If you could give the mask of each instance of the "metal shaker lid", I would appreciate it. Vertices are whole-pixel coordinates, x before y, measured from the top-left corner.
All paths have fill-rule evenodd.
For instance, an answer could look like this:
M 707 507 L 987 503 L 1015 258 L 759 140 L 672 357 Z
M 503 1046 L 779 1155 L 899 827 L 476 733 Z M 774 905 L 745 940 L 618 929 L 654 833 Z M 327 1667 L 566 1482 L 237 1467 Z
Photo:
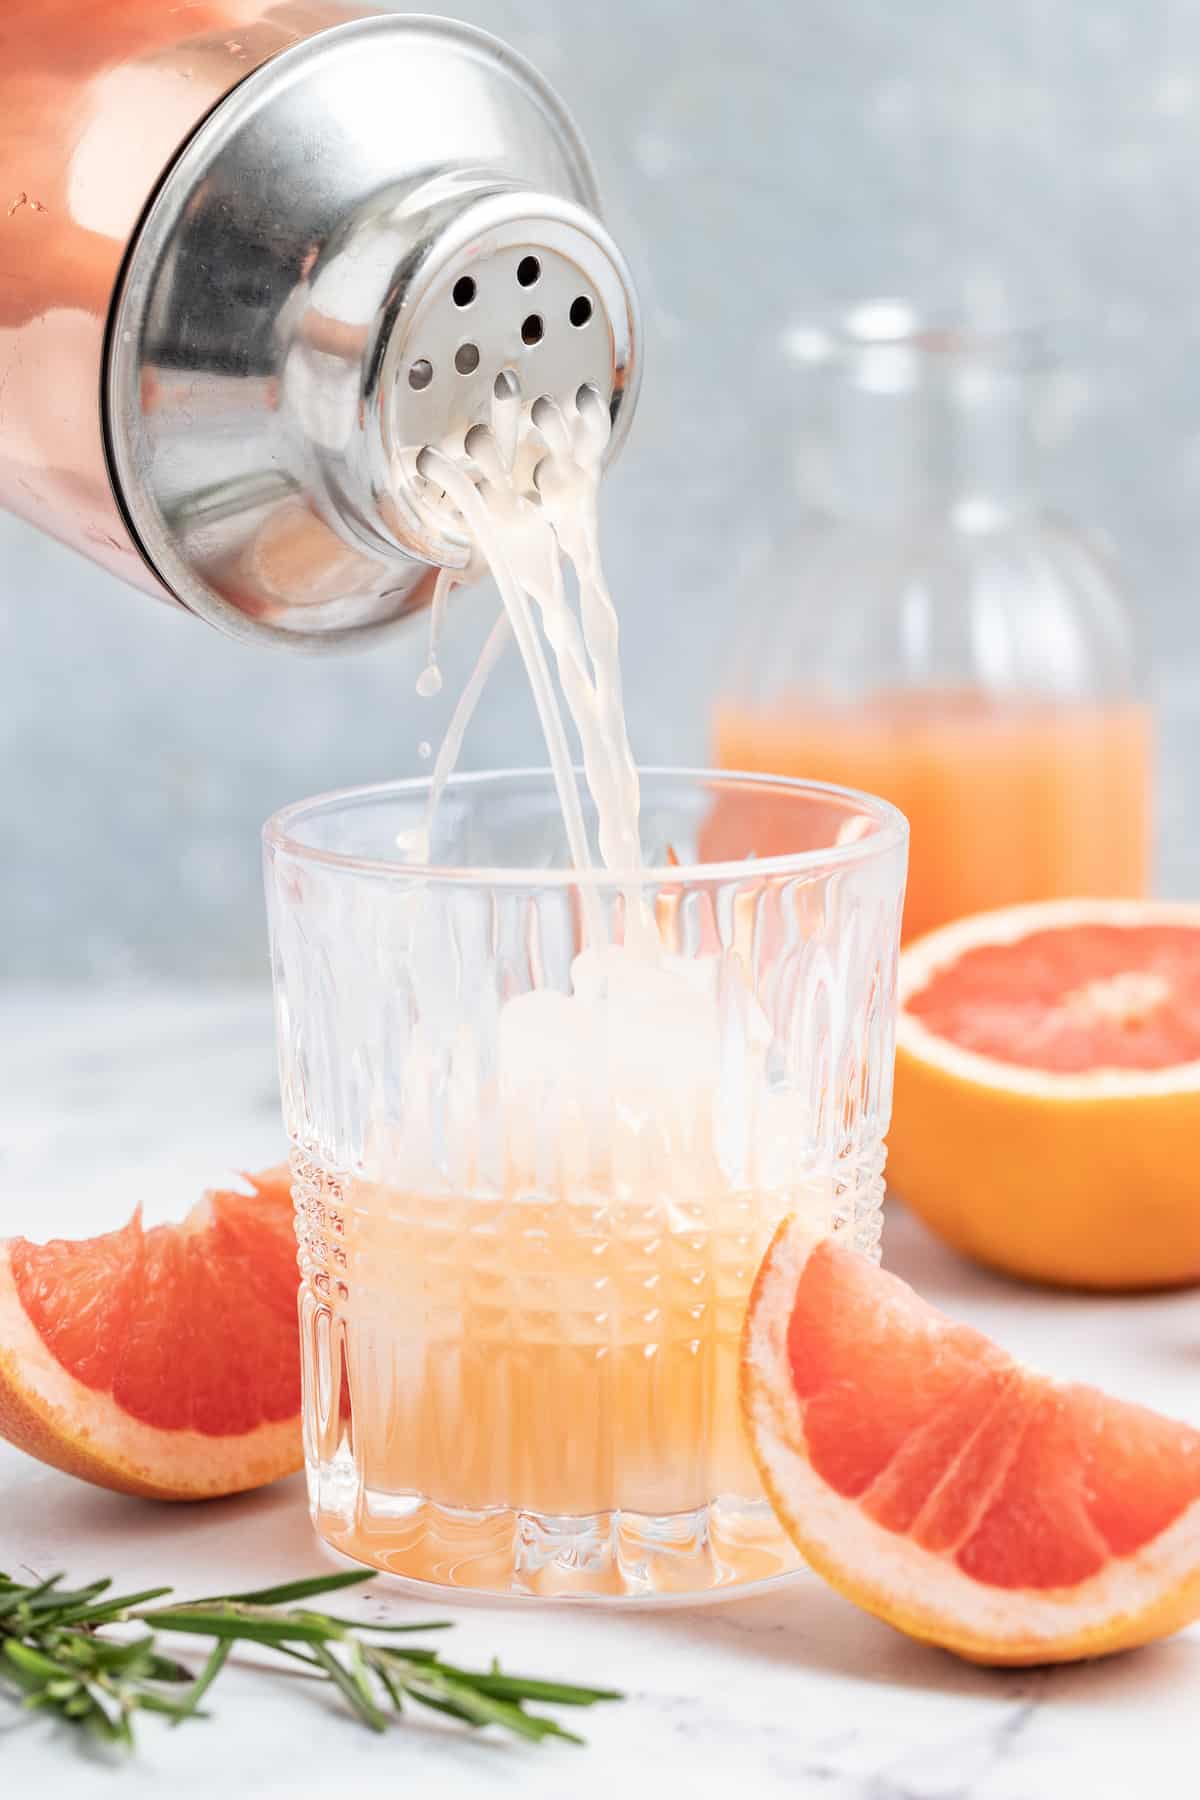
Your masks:
M 530 66 L 491 36 L 455 22 L 390 14 L 327 29 L 260 67 L 214 109 L 171 166 L 131 248 L 110 326 L 106 405 L 109 463 L 131 530 L 156 574 L 186 607 L 235 635 L 321 649 L 396 622 L 426 603 L 439 566 L 465 567 L 468 551 L 424 501 L 414 465 L 423 444 L 458 450 L 470 425 L 487 417 L 493 385 L 503 371 L 515 373 L 527 406 L 543 393 L 566 399 L 585 382 L 597 387 L 612 408 L 614 449 L 628 424 L 640 374 L 637 306 L 624 260 L 598 218 L 594 175 L 565 109 Z

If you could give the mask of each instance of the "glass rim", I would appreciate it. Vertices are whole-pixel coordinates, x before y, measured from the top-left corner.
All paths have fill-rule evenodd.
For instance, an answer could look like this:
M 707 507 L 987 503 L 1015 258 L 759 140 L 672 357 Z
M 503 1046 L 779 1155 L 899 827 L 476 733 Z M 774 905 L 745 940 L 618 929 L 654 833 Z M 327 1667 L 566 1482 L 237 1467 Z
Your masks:
M 268 818 L 261 830 L 264 847 L 304 863 L 395 881 L 506 889 L 595 887 L 605 891 L 647 885 L 698 885 L 754 876 L 786 876 L 869 863 L 906 844 L 910 830 L 906 817 L 892 803 L 864 791 L 831 783 L 766 773 L 685 766 L 637 765 L 639 780 L 665 779 L 690 784 L 719 782 L 750 790 L 781 790 L 786 794 L 847 801 L 875 823 L 876 829 L 853 841 L 765 857 L 685 864 L 646 864 L 631 870 L 598 867 L 583 875 L 575 867 L 463 866 L 422 862 L 404 863 L 320 848 L 302 842 L 292 835 L 293 827 L 316 816 L 391 797 L 413 797 L 429 790 L 431 777 L 418 776 L 333 790 L 288 804 Z M 553 772 L 543 765 L 455 772 L 443 792 L 481 789 L 507 782 L 539 782 L 553 793 Z M 583 768 L 572 766 L 577 779 Z

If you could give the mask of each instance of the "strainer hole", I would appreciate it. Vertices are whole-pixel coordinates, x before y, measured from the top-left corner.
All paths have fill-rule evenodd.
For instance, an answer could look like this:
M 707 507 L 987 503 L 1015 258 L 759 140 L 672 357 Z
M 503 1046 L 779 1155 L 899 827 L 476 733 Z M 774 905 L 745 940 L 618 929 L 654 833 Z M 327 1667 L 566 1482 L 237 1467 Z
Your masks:
M 587 324 L 592 315 L 592 301 L 586 296 L 580 295 L 572 303 L 569 310 L 569 319 L 572 326 L 579 328 Z
M 517 268 L 517 279 L 519 284 L 524 287 L 532 287 L 538 280 L 541 273 L 541 265 L 539 259 L 531 254 L 521 258 Z
M 463 375 L 469 375 L 477 369 L 480 361 L 480 353 L 477 346 L 473 343 L 468 342 L 460 346 L 456 352 L 454 360 L 456 370 Z
M 531 314 L 522 323 L 521 331 L 522 341 L 527 345 L 535 345 L 542 340 L 544 333 L 544 324 L 542 318 L 536 314 Z
M 476 296 L 477 288 L 475 280 L 470 275 L 464 275 L 457 280 L 452 289 L 452 298 L 455 305 L 460 308 L 465 308 L 471 305 Z
M 433 377 L 433 367 L 428 359 L 419 359 L 410 366 L 408 373 L 409 387 L 416 391 L 424 390 L 431 384 Z

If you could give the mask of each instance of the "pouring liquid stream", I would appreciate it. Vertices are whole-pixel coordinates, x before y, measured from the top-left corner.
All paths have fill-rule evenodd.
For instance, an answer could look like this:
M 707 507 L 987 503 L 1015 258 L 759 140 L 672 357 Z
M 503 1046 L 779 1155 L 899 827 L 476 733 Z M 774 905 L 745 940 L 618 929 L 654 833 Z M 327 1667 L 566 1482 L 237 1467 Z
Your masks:
M 442 489 L 499 589 L 504 608 L 460 697 L 433 770 L 421 850 L 428 857 L 439 802 L 488 678 L 511 635 L 520 648 L 547 746 L 591 947 L 604 945 L 606 934 L 566 731 L 538 626 L 553 650 L 560 689 L 582 750 L 585 777 L 595 807 L 599 853 L 606 868 L 634 873 L 641 867 L 638 778 L 626 727 L 620 674 L 618 619 L 600 559 L 597 494 L 610 427 L 607 409 L 595 388 L 580 388 L 572 418 L 547 395 L 534 400 L 525 433 L 537 432 L 547 449 L 534 471 L 534 493 L 522 491 L 517 476 L 521 431 L 520 393 L 514 377 L 506 370 L 493 387 L 491 425 L 477 425 L 465 436 L 467 467 L 431 446 L 417 458 L 420 475 Z M 624 946 L 645 957 L 656 955 L 659 937 L 632 880 L 624 892 Z M 435 648 L 445 602 L 455 579 L 444 571 L 435 594 L 429 662 L 418 681 L 419 694 L 439 691 Z M 564 562 L 574 570 L 580 594 L 578 619 L 567 597 Z

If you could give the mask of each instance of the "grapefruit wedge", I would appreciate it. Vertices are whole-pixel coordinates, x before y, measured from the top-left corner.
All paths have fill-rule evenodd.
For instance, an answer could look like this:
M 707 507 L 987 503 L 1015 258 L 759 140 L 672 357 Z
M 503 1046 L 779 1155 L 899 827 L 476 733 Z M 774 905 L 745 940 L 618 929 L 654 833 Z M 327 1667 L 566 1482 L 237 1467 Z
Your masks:
M 138 1213 L 124 1228 L 92 1239 L 34 1244 L 20 1237 L 0 1243 L 0 1434 L 41 1461 L 104 1487 L 147 1497 L 174 1500 L 216 1497 L 264 1484 L 297 1469 L 302 1463 L 296 1253 L 287 1169 L 279 1168 L 249 1179 L 252 1192 L 209 1191 L 182 1224 L 143 1229 Z
M 908 1634 L 982 1663 L 1019 1665 L 1075 1660 L 1136 1646 L 1178 1629 L 1200 1615 L 1200 1432 L 1085 1386 L 1059 1384 L 1021 1365 L 978 1332 L 949 1321 L 894 1275 L 793 1219 L 779 1229 L 756 1280 L 744 1327 L 741 1373 L 742 1412 L 761 1477 L 778 1517 L 810 1564 L 844 1595 Z
M 1200 907 L 1143 901 L 1063 901 L 1008 909 L 959 921 L 917 941 L 901 954 L 894 1112 L 889 1138 L 889 1179 L 899 1197 L 949 1244 L 989 1265 L 1033 1280 L 1096 1289 L 1152 1288 L 1200 1281 Z

